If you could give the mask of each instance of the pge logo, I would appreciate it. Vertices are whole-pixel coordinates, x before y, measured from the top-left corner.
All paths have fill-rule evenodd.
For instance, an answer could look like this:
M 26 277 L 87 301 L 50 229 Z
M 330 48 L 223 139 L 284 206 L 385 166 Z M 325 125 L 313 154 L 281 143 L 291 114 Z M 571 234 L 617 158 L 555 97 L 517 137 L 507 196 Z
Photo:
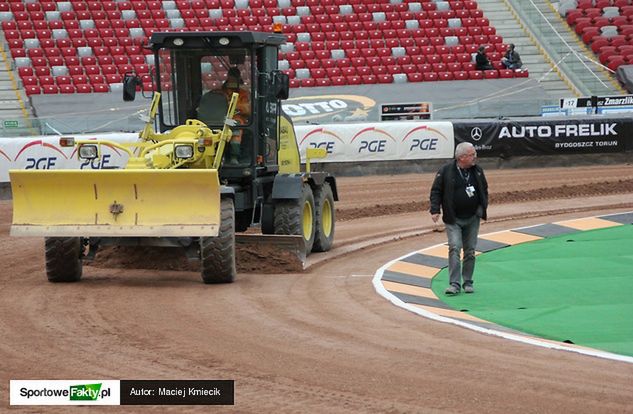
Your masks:
M 471 137 L 474 141 L 478 141 L 482 138 L 483 134 L 481 129 L 479 127 L 476 127 L 472 128 L 470 133 Z
M 372 154 L 381 153 L 385 153 L 389 142 L 396 143 L 396 139 L 386 131 L 374 127 L 370 127 L 361 130 L 353 137 L 351 141 L 354 145 L 357 153 L 368 153 Z
M 306 146 L 309 148 L 325 148 L 328 154 L 332 154 L 338 145 L 344 145 L 343 140 L 336 134 L 324 128 L 318 128 L 305 135 L 299 144 L 301 148 Z
M 23 146 L 14 159 L 14 161 L 18 161 L 23 154 L 29 149 L 38 145 L 40 150 L 36 157 L 26 157 L 26 162 L 25 169 L 51 169 L 55 167 L 59 158 L 56 156 L 43 156 L 41 148 L 47 149 L 51 149 L 60 154 L 65 159 L 67 159 L 66 155 L 57 147 L 41 140 L 36 140 L 30 142 Z
M 102 152 L 100 158 L 90 159 L 92 160 L 80 159 L 77 157 L 77 153 L 78 149 L 75 147 L 70 157 L 72 159 L 74 158 L 79 159 L 80 163 L 79 168 L 83 170 L 84 169 L 100 170 L 101 169 L 117 169 L 120 167 L 116 164 L 116 160 L 121 158 L 121 151 L 115 147 L 111 145 L 107 144 L 101 144 L 101 151 L 109 149 L 116 154 L 113 161 L 113 154 L 108 154 Z M 96 140 L 96 138 L 91 138 L 91 140 Z
M 409 151 L 419 150 L 426 151 L 436 150 L 437 148 L 438 138 L 414 138 L 410 146 Z
M 420 151 L 427 152 L 439 150 L 439 139 L 449 140 L 440 130 L 426 126 L 417 127 L 412 130 L 403 138 L 403 142 L 408 141 L 409 143 L 408 150 L 410 153 Z
M 35 169 L 39 170 L 46 169 L 53 169 L 57 162 L 57 157 L 51 157 L 33 158 L 29 157 L 26 159 L 27 163 L 24 169 Z
M 103 154 L 100 159 L 82 160 L 80 165 L 80 169 L 91 169 L 95 170 L 102 169 L 115 169 L 119 168 L 115 165 L 111 165 L 110 161 L 111 155 L 109 154 Z

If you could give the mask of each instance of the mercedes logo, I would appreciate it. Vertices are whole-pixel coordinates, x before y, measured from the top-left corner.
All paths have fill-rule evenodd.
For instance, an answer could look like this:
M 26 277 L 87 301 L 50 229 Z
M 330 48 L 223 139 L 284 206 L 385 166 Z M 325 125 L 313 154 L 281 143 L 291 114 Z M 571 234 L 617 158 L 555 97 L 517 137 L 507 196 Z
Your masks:
M 482 131 L 479 127 L 475 127 L 473 128 L 472 128 L 470 133 L 471 137 L 474 141 L 479 141 L 482 137 Z

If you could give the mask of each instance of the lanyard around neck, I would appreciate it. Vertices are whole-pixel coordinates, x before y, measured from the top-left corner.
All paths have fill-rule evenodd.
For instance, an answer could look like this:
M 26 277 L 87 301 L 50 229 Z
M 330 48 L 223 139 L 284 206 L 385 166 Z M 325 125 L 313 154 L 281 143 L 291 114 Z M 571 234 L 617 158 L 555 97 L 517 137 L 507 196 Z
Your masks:
M 458 171 L 463 180 L 467 183 L 469 182 L 470 175 L 470 171 L 464 170 L 464 173 L 462 170 L 457 164 L 456 166 Z

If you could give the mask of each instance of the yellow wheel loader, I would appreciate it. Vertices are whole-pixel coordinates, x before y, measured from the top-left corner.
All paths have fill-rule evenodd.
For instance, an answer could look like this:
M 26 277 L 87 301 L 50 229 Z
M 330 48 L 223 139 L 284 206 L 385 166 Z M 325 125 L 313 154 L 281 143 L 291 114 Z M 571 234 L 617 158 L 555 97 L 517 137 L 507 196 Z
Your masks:
M 77 140 L 62 137 L 60 145 L 74 146 L 79 159 L 98 160 L 105 145 L 126 152 L 128 159 L 125 169 L 103 170 L 11 170 L 10 174 L 13 196 L 13 236 L 45 236 L 46 273 L 50 282 L 72 282 L 80 280 L 83 262 L 92 260 L 101 245 L 170 246 L 185 249 L 188 257 L 199 260 L 204 283 L 230 283 L 236 275 L 235 253 L 236 233 L 258 226 L 262 234 L 250 234 L 236 237 L 286 247 L 293 245 L 303 259 L 312 251 L 327 251 L 332 247 L 335 225 L 334 201 L 338 199 L 335 178 L 327 173 L 310 171 L 310 158 L 325 157 L 324 150 L 308 149 L 305 171 L 301 171 L 299 151 L 291 121 L 281 110 L 281 100 L 288 98 L 289 86 L 288 77 L 278 69 L 278 47 L 287 41 L 282 34 L 253 32 L 175 32 L 152 34 L 150 42 L 156 69 L 150 86 L 135 74 L 125 75 L 123 100 L 134 100 L 137 91 L 152 86 L 153 93 L 146 124 L 137 142 L 126 144 L 103 140 Z

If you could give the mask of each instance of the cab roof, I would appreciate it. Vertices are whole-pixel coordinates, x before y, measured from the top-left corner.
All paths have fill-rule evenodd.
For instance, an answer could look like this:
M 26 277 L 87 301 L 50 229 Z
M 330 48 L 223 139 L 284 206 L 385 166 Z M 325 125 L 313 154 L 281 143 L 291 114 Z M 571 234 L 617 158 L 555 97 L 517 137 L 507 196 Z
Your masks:
M 223 32 L 157 32 L 152 34 L 150 40 L 150 46 L 154 51 L 161 48 L 178 49 L 219 48 L 225 48 L 229 49 L 249 47 L 253 45 L 265 46 L 270 45 L 277 46 L 286 43 L 287 39 L 283 34 L 277 33 L 239 31 L 229 32 L 221 31 Z M 178 38 L 184 40 L 181 45 L 174 44 L 174 40 Z

